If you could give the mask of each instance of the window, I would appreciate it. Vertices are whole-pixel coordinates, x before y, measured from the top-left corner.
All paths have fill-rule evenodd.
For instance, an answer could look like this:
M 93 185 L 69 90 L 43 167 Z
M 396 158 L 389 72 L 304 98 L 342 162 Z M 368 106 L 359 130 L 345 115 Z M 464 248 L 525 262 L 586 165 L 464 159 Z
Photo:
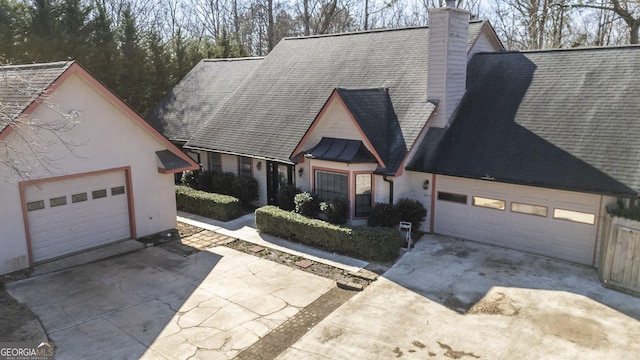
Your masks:
M 112 196 L 117 195 L 121 195 L 125 193 L 125 187 L 123 186 L 117 186 L 119 187 L 115 187 L 111 188 L 111 194 Z
M 80 202 L 87 201 L 88 197 L 86 192 L 84 193 L 73 194 L 71 197 L 72 197 L 72 203 L 76 203 Z
M 512 212 L 539 216 L 543 217 L 547 217 L 548 212 L 548 208 L 544 206 L 531 205 L 522 203 L 512 202 L 510 208 Z
M 103 190 L 97 190 L 92 192 L 92 198 L 95 199 L 103 198 L 107 196 L 107 190 L 105 189 L 101 189 Z
M 365 217 L 371 214 L 372 199 L 372 178 L 371 174 L 356 174 L 355 179 L 355 217 Z
M 506 206 L 506 205 L 505 201 L 501 200 L 486 198 L 473 196 L 473 205 L 476 206 L 494 209 L 501 210 L 505 210 Z
M 221 173 L 222 172 L 221 159 L 221 154 L 219 153 L 209 152 L 208 155 L 208 170 Z
M 553 218 L 555 219 L 559 219 L 588 224 L 595 225 L 595 215 L 593 214 L 575 211 L 559 209 L 555 208 Z
M 62 206 L 67 204 L 67 201 L 66 196 L 62 196 L 60 197 L 50 198 L 50 206 L 53 207 Z
M 348 174 L 316 170 L 315 173 L 315 191 L 320 199 L 323 201 L 327 201 L 338 198 L 348 201 L 348 186 L 347 175 Z
M 45 204 L 44 200 L 41 200 L 37 201 L 27 202 L 27 211 L 33 211 L 43 209 L 45 208 Z
M 463 204 L 467 205 L 467 195 L 459 194 L 444 192 L 438 192 L 438 200 L 446 201 Z
M 251 162 L 251 158 L 247 157 L 239 156 L 238 159 L 238 175 L 241 176 L 251 177 L 252 175 Z

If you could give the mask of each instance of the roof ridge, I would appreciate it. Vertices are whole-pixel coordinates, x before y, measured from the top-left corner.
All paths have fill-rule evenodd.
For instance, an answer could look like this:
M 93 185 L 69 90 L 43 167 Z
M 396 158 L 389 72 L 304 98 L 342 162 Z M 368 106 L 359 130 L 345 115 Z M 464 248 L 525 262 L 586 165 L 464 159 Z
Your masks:
M 538 49 L 522 50 L 514 50 L 494 52 L 484 52 L 476 54 L 478 55 L 493 55 L 502 54 L 506 55 L 511 54 L 523 54 L 540 53 L 563 52 L 577 52 L 598 51 L 613 50 L 636 49 L 640 49 L 640 44 L 629 44 L 625 45 L 605 46 L 591 46 L 571 48 Z
M 23 64 L 8 65 L 4 65 L 0 66 L 0 69 L 6 70 L 11 69 L 33 69 L 60 68 L 66 68 L 72 65 L 76 61 L 72 60 L 67 61 L 63 61 L 43 63 Z
M 264 56 L 259 57 L 255 56 L 257 57 L 248 57 L 228 58 L 212 58 L 202 59 L 202 62 L 231 62 L 235 61 L 256 60 L 261 60 L 265 58 Z

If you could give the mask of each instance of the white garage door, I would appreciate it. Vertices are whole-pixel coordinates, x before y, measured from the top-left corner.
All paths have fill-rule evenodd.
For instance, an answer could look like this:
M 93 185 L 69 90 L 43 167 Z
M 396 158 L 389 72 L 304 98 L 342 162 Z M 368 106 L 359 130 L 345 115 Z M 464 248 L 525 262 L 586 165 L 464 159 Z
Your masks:
M 59 181 L 46 182 L 25 187 L 25 195 L 33 261 L 38 262 L 54 258 L 119 240 L 126 239 L 130 236 L 127 192 L 124 172 L 117 171 L 103 174 L 78 177 Z
M 437 180 L 435 216 L 435 232 L 441 234 L 487 243 L 589 265 L 593 265 L 599 209 L 601 197 L 597 195 L 555 190 L 444 176 L 438 176 Z

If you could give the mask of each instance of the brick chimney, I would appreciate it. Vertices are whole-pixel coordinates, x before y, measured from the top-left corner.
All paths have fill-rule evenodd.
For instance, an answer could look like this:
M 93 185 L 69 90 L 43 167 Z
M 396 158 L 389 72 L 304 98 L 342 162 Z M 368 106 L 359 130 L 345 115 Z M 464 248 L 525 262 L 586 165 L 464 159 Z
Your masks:
M 455 7 L 455 1 L 449 0 L 446 7 L 430 9 L 429 13 L 430 19 L 428 41 L 428 58 L 427 99 L 438 103 L 436 111 L 430 126 L 444 128 L 449 124 L 451 116 L 463 96 L 466 88 L 467 54 L 468 33 L 470 17 L 470 13 Z

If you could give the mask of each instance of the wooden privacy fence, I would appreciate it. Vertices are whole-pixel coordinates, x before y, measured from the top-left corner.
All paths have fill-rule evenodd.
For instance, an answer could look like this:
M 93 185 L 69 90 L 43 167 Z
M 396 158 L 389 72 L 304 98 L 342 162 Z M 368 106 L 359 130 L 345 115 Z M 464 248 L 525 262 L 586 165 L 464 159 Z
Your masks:
M 610 288 L 628 293 L 636 296 L 640 296 L 640 222 L 628 219 L 608 215 L 605 218 L 602 236 L 601 261 L 599 270 L 600 278 L 604 286 Z

